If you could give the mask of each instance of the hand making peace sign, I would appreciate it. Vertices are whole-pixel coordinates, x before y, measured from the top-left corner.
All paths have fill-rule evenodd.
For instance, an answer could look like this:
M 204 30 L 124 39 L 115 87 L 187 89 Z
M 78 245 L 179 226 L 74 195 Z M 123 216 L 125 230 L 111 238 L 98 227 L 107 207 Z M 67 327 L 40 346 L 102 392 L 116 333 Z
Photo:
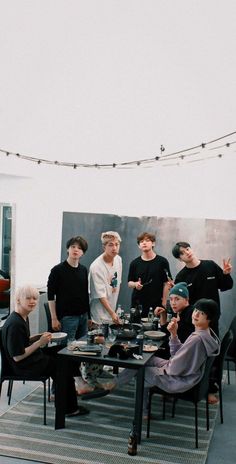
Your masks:
M 226 259 L 223 259 L 223 273 L 226 274 L 230 274 L 232 270 L 231 260 L 229 257 L 226 261 Z

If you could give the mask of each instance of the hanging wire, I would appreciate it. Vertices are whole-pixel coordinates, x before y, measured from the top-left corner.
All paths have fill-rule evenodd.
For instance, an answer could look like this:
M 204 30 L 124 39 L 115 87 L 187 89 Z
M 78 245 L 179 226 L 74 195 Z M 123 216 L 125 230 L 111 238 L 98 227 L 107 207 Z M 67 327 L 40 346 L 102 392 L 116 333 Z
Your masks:
M 167 150 L 162 144 L 160 147 L 160 154 L 153 157 L 129 161 L 121 162 L 120 163 L 116 162 L 99 164 L 97 163 L 93 164 L 87 163 L 67 162 L 55 160 L 49 160 L 36 156 L 31 156 L 13 152 L 4 149 L 0 149 L 0 154 L 6 155 L 8 157 L 12 156 L 17 158 L 36 163 L 39 165 L 45 164 L 49 165 L 69 167 L 75 170 L 78 168 L 85 168 L 106 169 L 110 168 L 115 169 L 136 168 L 140 168 L 140 166 L 147 167 L 155 166 L 165 161 L 176 160 L 185 161 L 185 163 L 190 163 L 210 159 L 213 157 L 207 156 L 205 149 L 214 150 L 221 149 L 225 147 L 228 149 L 230 146 L 236 143 L 236 141 L 229 141 L 224 144 L 213 147 L 208 146 L 230 137 L 236 134 L 236 130 L 232 132 L 207 142 L 203 142 L 197 145 L 170 153 L 163 153 Z M 198 158 L 194 160 L 191 157 L 198 155 L 202 155 L 204 152 L 204 157 Z M 221 154 L 214 156 L 214 158 L 224 156 Z

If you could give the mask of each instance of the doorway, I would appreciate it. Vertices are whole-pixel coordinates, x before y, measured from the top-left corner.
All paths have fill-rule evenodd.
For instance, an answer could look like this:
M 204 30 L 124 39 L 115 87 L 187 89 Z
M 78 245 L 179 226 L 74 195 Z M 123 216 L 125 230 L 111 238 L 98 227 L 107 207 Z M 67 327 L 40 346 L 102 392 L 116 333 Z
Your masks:
M 9 315 L 10 311 L 10 300 L 11 278 L 11 265 L 12 243 L 12 206 L 3 204 L 0 204 L 0 320 L 4 319 Z

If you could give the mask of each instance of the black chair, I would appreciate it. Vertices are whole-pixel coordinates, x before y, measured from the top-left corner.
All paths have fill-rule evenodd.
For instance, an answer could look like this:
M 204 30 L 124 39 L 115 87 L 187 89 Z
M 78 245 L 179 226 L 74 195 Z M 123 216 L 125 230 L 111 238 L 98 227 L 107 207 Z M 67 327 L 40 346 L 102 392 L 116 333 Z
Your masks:
M 1 398 L 2 387 L 3 381 L 9 381 L 7 394 L 8 396 L 8 405 L 10 405 L 13 385 L 13 381 L 32 381 L 43 382 L 44 390 L 43 398 L 44 414 L 44 425 L 46 425 L 46 384 L 48 379 L 48 401 L 50 401 L 50 377 L 46 376 L 28 375 L 29 376 L 23 375 L 17 375 L 13 372 L 6 356 L 6 354 L 2 344 L 2 334 L 0 329 L 0 347 L 1 363 L 0 386 L 0 396 Z
M 233 339 L 229 347 L 225 358 L 227 369 L 228 384 L 230 384 L 230 363 L 234 363 L 235 375 L 236 377 L 236 316 L 235 316 L 231 323 L 230 328 L 231 331 L 233 336 Z
M 51 313 L 50 311 L 48 302 L 44 303 L 44 305 L 46 316 L 48 328 L 47 329 L 48 332 L 53 332 L 52 326 Z
M 220 411 L 221 423 L 223 423 L 223 408 L 222 387 L 222 379 L 223 375 L 224 363 L 228 349 L 233 339 L 233 334 L 231 330 L 229 330 L 224 336 L 221 342 L 220 354 L 219 355 L 216 359 L 216 364 L 213 368 L 213 375 L 216 383 L 217 383 L 219 390 Z
M 206 427 L 209 431 L 209 414 L 208 395 L 209 381 L 211 368 L 215 358 L 213 357 L 208 357 L 205 363 L 204 373 L 202 378 L 199 383 L 189 390 L 183 393 L 170 394 L 156 386 L 150 387 L 148 408 L 147 429 L 147 439 L 150 435 L 151 408 L 152 398 L 154 394 L 159 394 L 163 396 L 163 420 L 165 417 L 165 403 L 168 398 L 173 399 L 172 414 L 173 418 L 175 414 L 175 406 L 178 399 L 191 402 L 194 404 L 195 410 L 195 445 L 198 449 L 198 404 L 201 400 L 205 400 L 206 408 Z

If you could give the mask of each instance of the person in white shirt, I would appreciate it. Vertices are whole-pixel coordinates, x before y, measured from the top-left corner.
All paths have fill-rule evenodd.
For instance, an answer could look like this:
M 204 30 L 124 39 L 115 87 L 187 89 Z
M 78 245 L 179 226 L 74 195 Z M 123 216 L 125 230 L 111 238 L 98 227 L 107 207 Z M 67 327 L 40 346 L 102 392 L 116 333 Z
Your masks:
M 115 323 L 119 323 L 119 318 L 116 312 L 116 307 L 120 289 L 122 274 L 122 260 L 119 254 L 121 239 L 120 235 L 116 232 L 112 231 L 102 232 L 101 238 L 103 249 L 103 253 L 92 262 L 89 272 L 89 283 L 90 303 L 91 319 L 96 323 L 100 324 L 104 320 L 112 321 Z
M 121 239 L 120 235 L 116 232 L 112 231 L 108 231 L 101 234 L 101 240 L 103 248 L 103 253 L 94 260 L 90 266 L 89 275 L 90 312 L 90 316 L 92 321 L 97 324 L 101 324 L 105 321 L 119 324 L 120 320 L 116 312 L 116 308 L 120 289 L 122 274 L 122 260 L 119 254 Z M 80 396 L 94 391 L 102 392 L 104 385 L 100 383 L 99 377 L 103 369 L 102 365 L 90 363 L 82 363 L 81 368 L 82 381 L 77 387 L 77 391 Z

